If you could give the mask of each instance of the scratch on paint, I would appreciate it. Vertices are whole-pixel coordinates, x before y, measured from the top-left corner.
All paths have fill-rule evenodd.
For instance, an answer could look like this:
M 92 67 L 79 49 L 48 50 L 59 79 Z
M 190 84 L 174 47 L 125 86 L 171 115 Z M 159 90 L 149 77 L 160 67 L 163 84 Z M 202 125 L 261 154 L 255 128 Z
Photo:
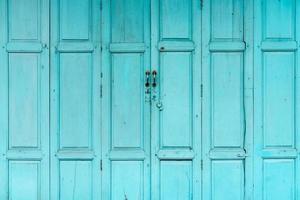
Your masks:
M 124 188 L 123 190 L 125 199 L 123 200 L 128 200 L 128 199 L 126 195 Z
M 73 198 L 72 199 L 74 200 L 75 198 L 75 193 L 76 189 L 75 191 L 76 187 L 76 183 L 77 171 L 77 162 L 75 162 L 74 176 L 74 180 L 73 184 L 74 182 L 73 189 Z

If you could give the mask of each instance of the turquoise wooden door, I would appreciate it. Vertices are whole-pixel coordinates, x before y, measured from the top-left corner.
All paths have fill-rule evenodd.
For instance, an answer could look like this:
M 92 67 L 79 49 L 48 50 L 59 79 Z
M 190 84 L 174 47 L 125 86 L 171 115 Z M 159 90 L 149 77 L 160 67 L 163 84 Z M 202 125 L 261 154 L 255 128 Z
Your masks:
M 203 4 L 202 31 L 203 35 L 202 46 L 203 52 L 202 57 L 203 97 L 202 101 L 203 111 L 202 119 L 203 153 L 203 199 L 221 200 L 226 199 L 234 200 L 251 199 L 252 197 L 252 130 L 252 68 L 252 11 L 252 5 L 251 1 L 245 0 L 208 0 Z
M 300 198 L 299 137 L 299 79 L 300 1 L 296 0 L 0 0 L 0 200 L 151 200 L 199 200 L 295 200 Z
M 254 55 L 255 59 L 254 68 L 254 149 L 254 171 L 256 175 L 254 177 L 254 199 L 270 199 L 274 200 L 285 199 L 299 199 L 299 150 L 300 146 L 299 129 L 299 72 L 299 54 L 300 28 L 299 24 L 300 20 L 300 1 L 296 0 L 266 1 L 268 0 L 255 0 L 254 12 L 255 18 L 254 42 L 255 48 Z
M 49 26 L 48 22 L 49 10 L 49 0 L 9 1 L 0 0 L 0 5 L 0 41 L 1 45 L 0 56 L 0 149 L 1 153 L 0 168 L 0 199 L 20 199 L 24 200 L 41 199 L 49 200 L 49 88 Z
M 102 154 L 103 164 L 102 199 L 113 199 L 111 200 L 128 199 L 136 200 L 143 199 L 150 199 L 150 90 L 150 86 L 146 87 L 145 84 L 150 79 L 150 75 L 144 74 L 150 70 L 150 27 L 149 20 L 150 2 L 147 0 L 104 0 L 102 12 L 103 19 L 102 46 L 103 51 L 102 58 L 103 94 L 102 107 Z
M 96 200 L 100 199 L 101 177 L 101 164 L 100 111 L 100 97 L 101 93 L 100 88 L 101 81 L 100 72 L 100 57 L 101 53 L 100 36 L 100 0 L 51 0 L 51 69 L 50 73 L 51 81 L 50 99 L 51 121 L 50 131 L 51 137 L 51 199 L 68 200 Z
M 156 87 L 152 87 L 151 100 L 151 178 L 151 195 L 152 199 L 188 200 L 193 199 L 201 199 L 201 87 L 201 46 L 196 44 L 201 44 L 201 17 L 200 13 L 201 5 L 199 0 L 152 0 L 151 5 L 151 66 L 152 70 L 157 72 L 155 79 Z

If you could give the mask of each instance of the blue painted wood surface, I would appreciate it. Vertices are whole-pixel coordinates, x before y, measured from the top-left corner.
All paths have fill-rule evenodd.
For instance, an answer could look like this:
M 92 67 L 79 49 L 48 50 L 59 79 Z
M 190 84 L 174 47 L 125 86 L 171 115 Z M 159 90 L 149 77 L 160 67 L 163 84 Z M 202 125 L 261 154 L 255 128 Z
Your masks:
M 299 141 L 299 61 L 300 17 L 300 1 L 296 0 L 0 0 L 0 200 L 151 200 L 199 200 L 299 200 L 299 161 L 298 157 Z M 157 71 L 156 86 L 145 87 L 146 71 Z M 150 83 L 154 83 L 154 76 L 150 75 Z
M 201 107 L 201 45 L 196 45 L 201 43 L 201 17 L 200 13 L 201 5 L 199 1 L 195 0 L 178 0 L 174 1 L 170 0 L 155 0 L 151 2 L 151 64 L 152 70 L 158 71 L 158 86 L 152 92 L 151 125 L 151 184 L 151 195 L 152 199 L 174 199 L 178 200 L 201 199 Z
M 150 93 L 146 93 L 144 86 L 145 80 L 145 72 L 150 70 L 150 21 L 149 16 L 150 1 L 146 0 L 103 0 L 102 11 L 102 44 L 103 48 L 102 59 L 103 87 L 102 110 L 102 155 L 103 161 L 102 192 L 102 199 L 111 199 L 115 200 L 122 199 L 150 199 L 150 119 Z
M 0 177 L 0 199 L 22 199 L 26 200 L 33 199 L 49 199 L 49 172 L 50 168 L 49 135 L 49 40 L 49 0 L 37 1 L 38 0 L 21 1 L 8 1 L 0 0 L 1 20 L 0 36 L 1 45 L 0 62 L 0 83 L 0 100 L 0 122 L 1 126 L 0 131 L 1 138 L 0 146 L 1 150 Z
M 100 38 L 100 14 L 98 10 L 100 4 L 100 0 L 51 0 L 51 69 L 50 73 L 51 79 L 50 95 L 51 127 L 50 131 L 51 137 L 51 199 L 70 199 L 77 200 L 84 199 L 89 200 L 100 199 L 101 178 L 100 163 L 101 158 L 100 117 L 100 84 L 101 80 L 100 71 L 100 57 L 101 53 Z
M 251 1 L 229 0 L 211 0 L 210 2 L 203 5 L 202 25 L 203 31 L 202 47 L 203 51 L 202 56 L 203 97 L 202 104 L 202 135 L 203 141 L 202 145 L 203 153 L 203 186 L 202 195 L 203 199 L 212 199 L 216 200 L 229 199 L 235 200 L 252 199 L 252 192 L 253 188 L 252 181 L 252 143 L 253 139 L 252 130 L 252 119 L 253 113 L 252 108 L 252 71 L 253 67 L 252 58 L 252 26 L 253 12 L 251 12 L 253 6 Z
M 255 56 L 254 63 L 254 147 L 254 170 L 256 174 L 254 177 L 254 199 L 299 199 L 299 165 L 298 150 L 300 146 L 299 137 L 299 56 L 298 46 L 300 37 L 299 21 L 300 17 L 300 2 L 296 0 L 266 1 L 256 0 L 255 5 L 254 14 L 256 17 L 254 21 L 255 28 L 254 33 Z

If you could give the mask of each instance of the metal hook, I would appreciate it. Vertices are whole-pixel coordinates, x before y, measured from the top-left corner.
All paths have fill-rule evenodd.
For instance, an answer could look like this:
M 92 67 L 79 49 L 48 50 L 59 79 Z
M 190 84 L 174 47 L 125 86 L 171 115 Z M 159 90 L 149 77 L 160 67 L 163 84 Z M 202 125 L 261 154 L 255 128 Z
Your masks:
M 145 87 L 147 87 L 147 89 L 150 85 L 150 71 L 147 71 L 145 72 L 146 76 L 146 80 Z
M 157 79 L 156 81 L 157 76 L 157 72 L 155 69 L 153 72 L 152 70 L 153 81 L 152 86 L 154 89 L 157 85 Z

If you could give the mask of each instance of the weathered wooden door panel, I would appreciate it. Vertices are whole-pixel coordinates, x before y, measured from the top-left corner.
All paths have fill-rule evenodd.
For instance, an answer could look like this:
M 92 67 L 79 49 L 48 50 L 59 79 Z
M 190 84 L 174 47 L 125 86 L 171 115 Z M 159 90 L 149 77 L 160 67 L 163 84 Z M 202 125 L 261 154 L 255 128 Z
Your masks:
M 203 138 L 203 199 L 223 200 L 226 199 L 234 200 L 251 199 L 252 190 L 251 155 L 251 144 L 252 140 L 251 125 L 252 117 L 251 82 L 252 78 L 251 51 L 251 26 L 251 12 L 252 6 L 251 1 L 235 0 L 208 0 L 203 5 L 203 21 L 202 28 L 203 38 L 202 42 L 203 54 L 202 58 L 203 96 L 202 102 L 203 108 L 203 130 L 202 134 Z
M 48 48 L 49 36 L 49 26 L 48 21 L 49 11 L 49 4 L 48 0 L 38 0 L 20 1 L 12 0 L 8 1 L 0 0 L 0 11 L 1 15 L 0 24 L 0 41 L 1 45 L 0 56 L 0 147 L 1 154 L 0 171 L 0 199 L 28 200 L 49 199 L 49 109 L 49 52 Z
M 100 1 L 96 0 L 53 0 L 51 3 L 51 93 L 51 199 L 63 200 L 70 199 L 79 200 L 83 199 L 88 200 L 95 200 L 100 199 L 100 187 L 101 175 L 100 161 L 101 157 L 100 120 L 100 55 L 101 51 L 100 40 L 100 13 L 98 9 L 100 6 Z
M 299 66 L 298 62 L 299 56 L 298 48 L 300 36 L 299 22 L 300 16 L 300 2 L 296 0 L 269 1 L 265 0 L 255 0 L 255 8 L 254 13 L 255 17 L 254 43 L 256 47 L 254 52 L 255 58 L 254 73 L 255 77 L 254 88 L 254 112 L 255 124 L 254 147 L 255 193 L 254 199 L 270 199 L 274 200 L 285 199 L 299 199 L 299 162 L 298 158 L 299 140 L 299 78 Z
M 151 14 L 151 63 L 152 71 L 157 71 L 157 86 L 152 89 L 151 141 L 152 171 L 152 186 L 151 191 L 152 199 L 167 199 L 177 200 L 201 199 L 201 134 L 200 130 L 201 118 L 201 113 L 200 109 L 201 105 L 201 69 L 200 62 L 201 56 L 200 52 L 201 28 L 201 21 L 200 12 L 201 6 L 200 1 L 194 0 L 153 0 Z
M 150 26 L 149 22 L 150 4 L 149 0 L 103 0 L 103 14 L 103 52 L 102 56 L 103 62 L 102 70 L 103 76 L 103 100 L 102 121 L 103 177 L 102 198 L 115 200 L 124 199 L 130 199 L 134 200 L 145 199 L 150 199 L 150 95 L 149 90 L 145 88 L 146 77 L 144 73 L 150 69 Z

